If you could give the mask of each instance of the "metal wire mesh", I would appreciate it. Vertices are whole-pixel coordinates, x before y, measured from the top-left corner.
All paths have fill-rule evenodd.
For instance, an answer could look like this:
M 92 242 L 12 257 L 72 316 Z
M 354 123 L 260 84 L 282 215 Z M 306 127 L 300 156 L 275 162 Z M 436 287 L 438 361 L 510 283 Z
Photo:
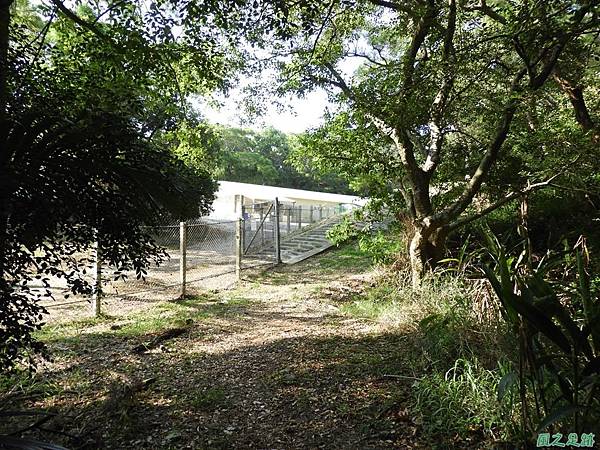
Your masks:
M 115 268 L 106 265 L 102 265 L 102 312 L 111 315 L 122 315 L 131 310 L 137 310 L 156 302 L 176 299 L 182 294 L 181 271 L 181 224 L 173 222 L 145 230 L 152 236 L 156 244 L 163 247 L 169 257 L 158 266 L 150 266 L 143 277 L 138 278 L 134 271 L 123 272 L 124 278 L 115 279 Z M 221 221 L 204 218 L 199 218 L 189 222 L 186 226 L 186 293 L 195 294 L 205 290 L 230 288 L 236 281 L 235 267 L 236 261 L 236 231 L 237 221 Z M 61 295 L 68 292 L 63 280 L 51 280 L 50 288 L 55 295 L 55 301 L 50 300 L 43 302 L 50 312 L 50 321 L 86 317 L 92 314 L 90 298 L 83 296 L 69 296 L 68 300 Z M 90 282 L 93 282 L 93 275 L 87 273 Z
M 275 208 L 274 201 L 254 204 L 249 206 L 243 206 L 242 211 L 244 220 L 243 225 L 242 239 L 243 267 L 265 263 L 270 263 L 275 262 L 276 257 L 275 252 L 275 229 L 276 225 L 275 216 Z
M 300 231 L 308 226 L 320 222 L 345 211 L 344 205 L 337 206 L 313 205 L 301 205 L 281 203 L 279 209 L 280 235 L 282 240 L 288 236 Z
M 221 289 L 231 287 L 236 281 L 235 269 L 236 261 L 236 233 L 237 221 L 213 221 L 205 219 L 193 223 L 189 223 L 187 227 L 187 275 L 188 293 L 204 289 Z
M 174 223 L 146 229 L 157 245 L 163 247 L 169 257 L 158 266 L 149 267 L 143 278 L 137 278 L 135 272 L 131 271 L 125 272 L 126 279 L 114 280 L 114 268 L 103 266 L 102 273 L 102 278 L 106 284 L 103 285 L 103 298 L 133 296 L 148 300 L 163 300 L 176 298 L 180 291 L 179 271 L 181 254 L 180 249 L 180 225 Z
M 279 238 L 282 243 L 311 226 L 318 224 L 334 216 L 341 214 L 354 207 L 354 205 L 338 205 L 334 206 L 322 205 L 301 205 L 290 202 L 280 202 L 277 209 L 274 202 L 265 202 L 241 206 L 244 220 L 242 235 L 243 261 L 242 269 L 261 264 L 272 264 L 277 260 L 275 245 L 277 222 L 279 226 Z M 275 216 L 276 208 L 279 212 L 278 222 Z
M 150 267 L 143 277 L 138 278 L 134 272 L 124 272 L 125 278 L 115 280 L 115 267 L 102 266 L 103 293 L 102 298 L 102 312 L 111 315 L 120 315 L 158 301 L 178 299 L 182 292 L 182 277 L 181 270 L 183 258 L 181 253 L 182 237 L 185 250 L 185 290 L 187 294 L 195 294 L 205 290 L 216 290 L 232 287 L 236 281 L 237 247 L 236 235 L 239 221 L 199 218 L 187 222 L 183 230 L 180 223 L 173 222 L 146 229 L 155 242 L 167 251 L 168 257 L 160 266 Z M 277 260 L 275 244 L 277 223 L 279 223 L 279 236 L 281 241 L 292 238 L 294 234 L 345 211 L 348 206 L 300 205 L 289 203 L 281 203 L 276 206 L 274 201 L 242 206 L 243 219 L 240 231 L 240 246 L 241 270 L 273 263 Z M 90 299 L 82 296 L 65 299 L 60 294 L 67 291 L 64 280 L 51 280 L 49 289 L 55 294 L 56 300 L 44 302 L 54 316 L 69 318 L 76 316 L 86 317 L 91 314 Z M 85 273 L 89 281 L 94 282 L 91 273 Z M 277 209 L 279 213 L 278 221 L 276 215 Z

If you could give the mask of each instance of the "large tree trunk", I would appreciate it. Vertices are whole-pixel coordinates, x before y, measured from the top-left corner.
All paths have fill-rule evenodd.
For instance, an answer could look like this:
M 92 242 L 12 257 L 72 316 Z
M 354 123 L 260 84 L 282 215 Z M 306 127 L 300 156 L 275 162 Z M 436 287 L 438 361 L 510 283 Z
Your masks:
M 417 225 L 410 243 L 409 249 L 413 287 L 418 287 L 426 270 L 433 269 L 444 256 L 446 249 L 446 243 L 448 231 L 446 226 L 436 227 L 426 227 L 421 225 Z

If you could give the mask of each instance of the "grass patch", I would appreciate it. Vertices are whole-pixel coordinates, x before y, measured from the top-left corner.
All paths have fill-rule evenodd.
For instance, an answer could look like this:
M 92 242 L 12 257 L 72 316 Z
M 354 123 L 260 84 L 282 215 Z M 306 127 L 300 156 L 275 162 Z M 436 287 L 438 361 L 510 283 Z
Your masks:
M 158 332 L 167 328 L 185 326 L 190 320 L 194 322 L 217 316 L 221 317 L 239 314 L 240 310 L 250 302 L 243 297 L 232 295 L 218 302 L 216 297 L 208 295 L 194 297 L 172 302 L 161 302 L 144 311 L 134 313 L 118 318 L 107 316 L 96 318 L 89 318 L 54 324 L 45 325 L 35 336 L 38 340 L 48 343 L 70 343 L 76 345 L 79 335 L 93 333 L 99 340 L 113 336 L 130 337 L 135 337 Z M 110 325 L 116 325 L 118 329 L 110 330 L 106 329 Z
M 444 374 L 437 372 L 428 375 L 413 385 L 414 409 L 423 424 L 424 431 L 437 443 L 433 448 L 454 448 L 448 444 L 439 444 L 440 442 L 451 443 L 456 436 L 463 439 L 476 437 L 493 440 L 514 435 L 513 422 L 516 411 L 514 403 L 508 398 L 497 400 L 498 383 L 505 371 L 502 366 L 492 371 L 484 368 L 474 359 L 457 359 L 454 366 Z
M 393 284 L 387 283 L 377 283 L 374 287 L 369 289 L 362 295 L 355 295 L 350 302 L 344 303 L 341 307 L 341 311 L 354 317 L 365 318 L 380 321 L 385 321 L 405 311 L 401 303 L 401 298 L 397 289 Z
M 116 318 L 106 315 L 101 315 L 103 316 L 79 319 L 67 322 L 54 323 L 45 325 L 43 328 L 35 333 L 35 338 L 39 340 L 47 343 L 60 341 L 71 337 L 74 335 L 79 334 L 85 330 L 95 326 L 113 322 Z
M 63 389 L 57 383 L 47 378 L 22 370 L 24 371 L 16 371 L 10 374 L 0 375 L 0 393 L 10 393 L 8 397 L 19 397 L 46 398 L 60 393 Z
M 205 390 L 197 392 L 192 395 L 187 397 L 185 402 L 195 409 L 198 410 L 213 410 L 223 405 L 226 399 L 226 394 L 224 390 L 219 388 L 210 388 Z
M 350 270 L 353 271 L 364 271 L 369 269 L 372 265 L 372 259 L 367 253 L 360 249 L 357 242 L 343 244 L 336 248 L 323 254 L 317 261 L 317 268 L 330 273 L 338 271 Z

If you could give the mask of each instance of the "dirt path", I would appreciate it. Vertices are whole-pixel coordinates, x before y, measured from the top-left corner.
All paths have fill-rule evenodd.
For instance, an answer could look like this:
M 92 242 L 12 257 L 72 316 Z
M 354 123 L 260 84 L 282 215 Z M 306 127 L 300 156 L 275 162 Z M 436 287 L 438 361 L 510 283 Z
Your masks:
M 250 277 L 237 289 L 206 297 L 187 300 L 175 306 L 162 306 L 142 319 L 131 316 L 109 318 L 105 320 L 56 329 L 50 347 L 56 355 L 55 362 L 49 365 L 30 392 L 43 391 L 39 397 L 28 400 L 27 407 L 44 408 L 61 414 L 47 426 L 80 438 L 67 438 L 51 432 L 34 432 L 34 436 L 80 448 L 176 449 L 183 448 L 398 448 L 417 447 L 415 434 L 417 430 L 406 408 L 411 381 L 409 368 L 403 365 L 407 335 L 346 316 L 338 308 L 340 301 L 369 282 L 372 276 L 363 259 L 341 261 L 334 251 L 321 257 L 264 274 Z M 185 333 L 147 352 L 136 354 L 130 350 L 173 325 L 187 327 Z

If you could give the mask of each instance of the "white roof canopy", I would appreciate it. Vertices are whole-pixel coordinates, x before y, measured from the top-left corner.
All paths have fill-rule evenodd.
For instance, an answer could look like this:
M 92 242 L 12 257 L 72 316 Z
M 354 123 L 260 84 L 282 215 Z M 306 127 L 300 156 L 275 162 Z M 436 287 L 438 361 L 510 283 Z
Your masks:
M 363 205 L 366 203 L 366 199 L 360 197 L 347 195 L 286 188 L 271 186 L 225 181 L 220 181 L 217 196 L 222 197 L 237 195 L 242 195 L 249 198 L 259 200 L 272 200 L 277 197 L 281 202 L 293 202 L 299 200 L 312 201 L 317 204 L 322 202 L 327 203 L 337 203 Z

